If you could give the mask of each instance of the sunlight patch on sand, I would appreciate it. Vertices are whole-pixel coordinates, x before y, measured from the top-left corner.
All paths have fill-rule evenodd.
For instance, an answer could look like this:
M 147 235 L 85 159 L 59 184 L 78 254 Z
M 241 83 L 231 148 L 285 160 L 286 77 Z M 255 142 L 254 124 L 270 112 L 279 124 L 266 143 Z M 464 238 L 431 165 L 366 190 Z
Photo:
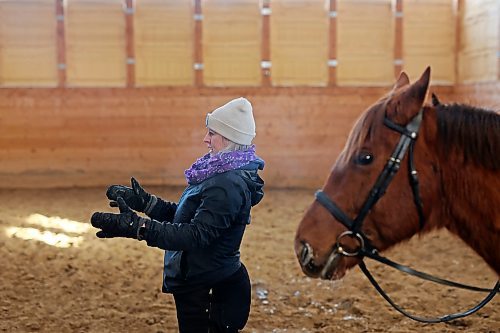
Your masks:
M 79 236 L 75 237 L 72 237 L 62 233 L 55 233 L 48 231 L 40 231 L 39 229 L 31 228 L 26 228 L 10 227 L 6 229 L 6 233 L 8 237 L 12 238 L 14 237 L 26 240 L 35 240 L 40 241 L 49 245 L 58 247 L 62 248 L 77 247 L 83 242 L 83 237 Z
M 88 223 L 84 223 L 71 220 L 63 218 L 56 216 L 50 217 L 39 214 L 32 214 L 26 218 L 26 223 L 38 225 L 44 228 L 60 229 L 65 232 L 81 234 L 89 231 L 91 227 Z
M 83 236 L 70 236 L 65 233 L 78 234 L 83 234 L 88 232 L 91 228 L 90 224 L 75 221 L 55 216 L 51 217 L 38 214 L 31 214 L 24 220 L 29 224 L 36 226 L 37 227 L 10 227 L 6 229 L 7 236 L 11 238 L 18 238 L 26 240 L 34 240 L 42 242 L 49 245 L 61 248 L 78 247 L 83 241 Z M 45 230 L 43 229 L 54 229 L 61 230 L 61 233 Z

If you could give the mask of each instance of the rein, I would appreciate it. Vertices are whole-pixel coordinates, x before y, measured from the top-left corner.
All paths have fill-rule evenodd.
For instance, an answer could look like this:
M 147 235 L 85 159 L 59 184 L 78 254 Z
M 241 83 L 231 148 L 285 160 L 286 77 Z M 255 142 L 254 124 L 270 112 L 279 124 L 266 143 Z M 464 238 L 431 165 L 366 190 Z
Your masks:
M 359 265 L 361 270 L 379 293 L 394 309 L 411 319 L 425 323 L 435 323 L 446 322 L 473 314 L 487 304 L 496 294 L 500 289 L 500 281 L 497 281 L 493 289 L 480 288 L 442 279 L 397 263 L 380 255 L 361 230 L 365 218 L 373 207 L 383 195 L 400 167 L 401 162 L 408 151 L 408 166 L 409 180 L 412 190 L 415 205 L 418 213 L 420 229 L 424 227 L 425 221 L 422 202 L 420 196 L 418 175 L 415 167 L 413 154 L 414 146 L 422 120 L 423 109 L 404 127 L 399 125 L 384 116 L 384 125 L 401 134 L 400 138 L 390 157 L 369 193 L 356 217 L 352 220 L 323 192 L 319 189 L 315 194 L 316 200 L 326 208 L 334 218 L 341 222 L 348 230 L 338 236 L 335 247 L 329 257 L 339 254 L 350 257 L 356 256 L 361 258 Z M 480 292 L 488 292 L 487 296 L 475 306 L 468 310 L 435 318 L 426 318 L 413 315 L 404 310 L 394 302 L 380 286 L 367 268 L 363 260 L 364 256 L 411 275 L 430 281 L 448 286 Z M 342 246 L 341 241 L 345 237 L 356 238 L 360 246 L 354 251 L 346 251 Z

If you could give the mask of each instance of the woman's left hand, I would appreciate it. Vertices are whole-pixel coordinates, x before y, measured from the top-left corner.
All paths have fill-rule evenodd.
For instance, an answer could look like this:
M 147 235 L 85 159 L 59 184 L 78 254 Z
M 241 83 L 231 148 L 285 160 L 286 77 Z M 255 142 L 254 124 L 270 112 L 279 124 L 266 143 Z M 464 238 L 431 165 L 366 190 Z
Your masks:
M 96 233 L 96 236 L 100 238 L 106 238 L 123 237 L 137 239 L 139 238 L 139 228 L 145 224 L 146 219 L 140 217 L 127 205 L 122 197 L 118 197 L 117 201 L 120 212 L 119 214 L 100 212 L 96 212 L 91 216 L 91 225 L 101 230 Z

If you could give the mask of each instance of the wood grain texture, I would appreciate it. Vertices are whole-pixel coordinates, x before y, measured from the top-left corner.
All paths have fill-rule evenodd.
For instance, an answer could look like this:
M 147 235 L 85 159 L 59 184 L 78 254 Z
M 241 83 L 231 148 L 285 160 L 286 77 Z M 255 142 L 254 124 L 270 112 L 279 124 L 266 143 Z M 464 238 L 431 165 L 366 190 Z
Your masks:
M 131 175 L 137 175 L 146 184 L 184 185 L 183 171 L 197 158 L 207 152 L 203 139 L 206 130 L 204 121 L 206 113 L 238 96 L 245 96 L 252 102 L 257 126 L 256 151 L 267 162 L 263 175 L 270 187 L 317 187 L 321 185 L 343 146 L 352 125 L 360 113 L 386 93 L 390 87 L 370 88 L 338 88 L 290 88 L 218 89 L 214 88 L 140 89 L 0 89 L 0 187 L 44 187 L 103 186 L 112 182 L 127 182 Z M 499 83 L 473 86 L 446 87 L 442 86 L 432 88 L 443 102 L 462 101 L 493 108 L 500 108 Z

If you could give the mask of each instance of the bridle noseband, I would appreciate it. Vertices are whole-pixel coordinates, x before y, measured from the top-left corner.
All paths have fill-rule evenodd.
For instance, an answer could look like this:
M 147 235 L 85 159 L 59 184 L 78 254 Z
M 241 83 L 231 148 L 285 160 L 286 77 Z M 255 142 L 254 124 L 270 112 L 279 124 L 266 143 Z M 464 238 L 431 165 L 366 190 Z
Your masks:
M 425 323 L 434 323 L 445 322 L 467 316 L 479 310 L 493 298 L 500 288 L 500 281 L 497 281 L 493 289 L 480 288 L 442 279 L 397 263 L 379 255 L 377 249 L 373 247 L 371 243 L 361 230 L 364 220 L 372 208 L 384 194 L 400 167 L 401 162 L 408 151 L 408 173 L 414 201 L 419 218 L 419 227 L 423 229 L 425 221 L 422 202 L 420 196 L 418 175 L 414 163 L 413 151 L 422 120 L 423 110 L 422 108 L 415 117 L 404 127 L 400 126 L 384 116 L 384 126 L 401 134 L 400 138 L 390 157 L 379 175 L 357 215 L 354 219 L 350 219 L 323 191 L 319 190 L 315 193 L 316 200 L 329 211 L 331 215 L 345 226 L 348 230 L 339 235 L 332 253 L 336 253 L 345 256 L 352 257 L 356 256 L 361 259 L 359 265 L 361 269 L 375 288 L 397 311 L 414 320 Z M 410 314 L 397 305 L 382 289 L 368 270 L 363 260 L 365 256 L 404 272 L 433 282 L 464 289 L 489 293 L 483 300 L 474 307 L 466 311 L 447 315 L 437 318 L 424 318 Z M 359 245 L 357 249 L 350 251 L 343 248 L 341 240 L 346 237 L 350 237 L 356 239 Z

